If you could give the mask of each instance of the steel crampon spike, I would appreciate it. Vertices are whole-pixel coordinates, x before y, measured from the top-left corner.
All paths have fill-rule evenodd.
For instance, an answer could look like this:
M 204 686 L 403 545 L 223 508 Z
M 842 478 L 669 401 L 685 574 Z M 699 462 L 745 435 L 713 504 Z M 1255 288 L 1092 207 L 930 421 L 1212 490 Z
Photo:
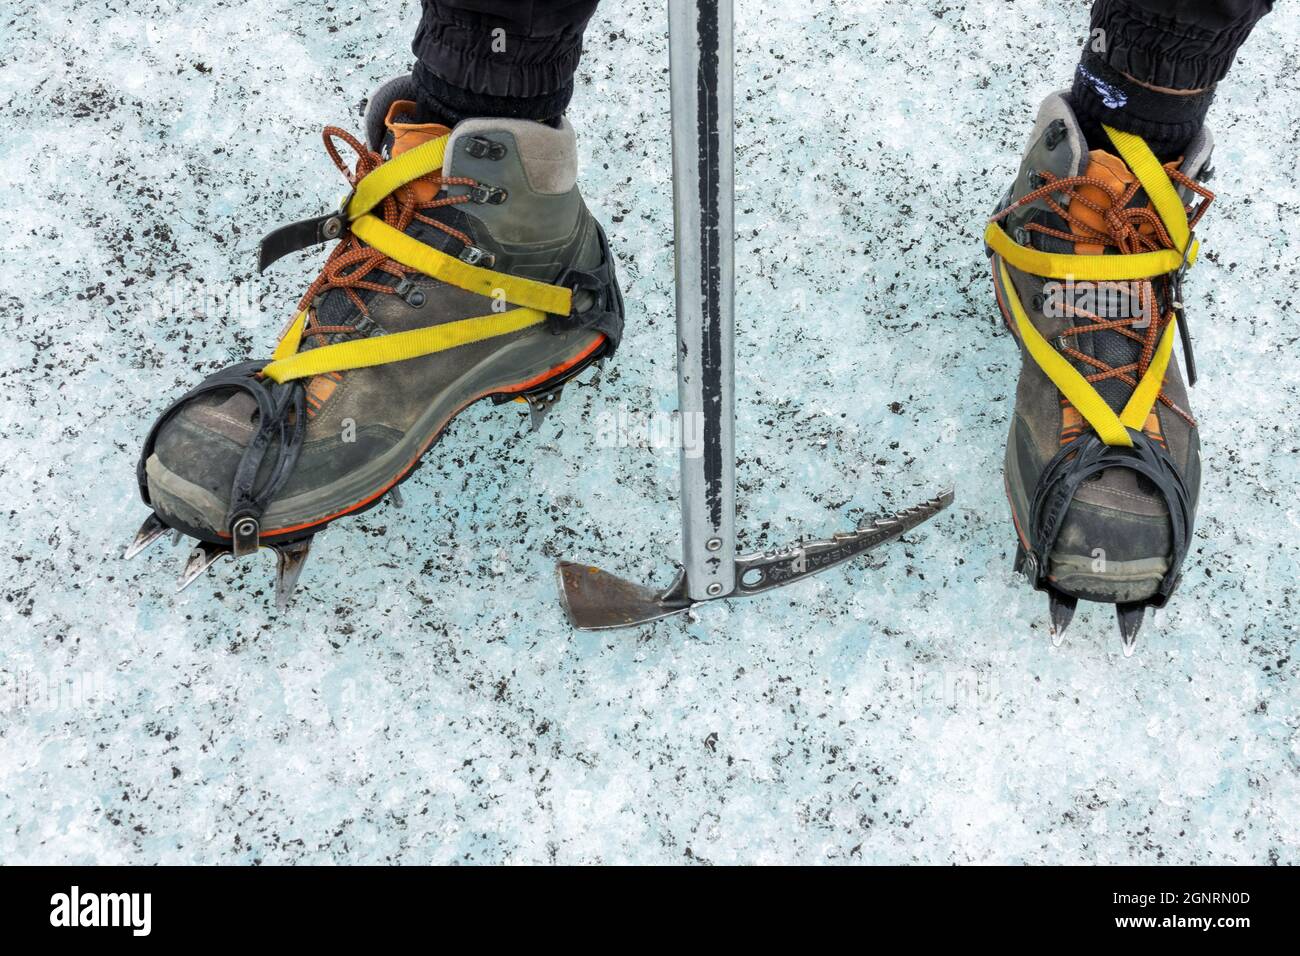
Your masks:
M 290 602 L 310 550 L 312 538 L 308 537 L 299 541 L 271 546 L 275 552 L 277 561 L 275 602 L 277 609 L 284 611 Z
M 1028 569 L 1028 553 L 1022 544 L 1017 543 L 1017 547 L 1016 554 L 1013 561 L 1013 573 L 1029 576 Z
M 529 394 L 524 396 L 529 407 L 530 419 L 530 430 L 535 431 L 539 429 L 552 407 L 560 400 L 562 393 L 562 386 L 558 386 L 553 390 L 544 394 Z
M 1124 657 L 1131 657 L 1135 651 L 1137 636 L 1142 623 L 1145 611 L 1145 603 L 1121 603 L 1116 605 L 1116 612 L 1123 644 Z
M 199 541 L 187 557 L 177 588 L 178 593 L 183 590 L 199 577 L 220 557 L 231 554 L 231 550 L 227 546 Z
M 1051 589 L 1048 594 L 1049 603 L 1050 631 L 1053 645 L 1057 647 L 1062 646 L 1065 631 L 1071 621 L 1077 606 L 1077 598 Z
M 128 547 L 125 553 L 125 559 L 131 559 L 143 551 L 151 544 L 165 534 L 168 528 L 155 513 L 151 513 L 141 526 L 132 542 Z

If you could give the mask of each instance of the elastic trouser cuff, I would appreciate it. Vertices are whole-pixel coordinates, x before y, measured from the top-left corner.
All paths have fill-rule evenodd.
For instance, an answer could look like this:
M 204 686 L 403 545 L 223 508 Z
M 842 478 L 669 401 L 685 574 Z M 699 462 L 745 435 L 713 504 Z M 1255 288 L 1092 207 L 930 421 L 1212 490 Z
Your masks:
M 561 89 L 535 96 L 496 96 L 478 93 L 450 82 L 421 61 L 415 64 L 413 71 L 423 112 L 433 119 L 452 127 L 467 117 L 500 117 L 549 121 L 563 115 L 572 96 L 573 84 L 571 79 Z
M 563 114 L 572 96 L 575 72 L 582 53 L 583 32 L 595 6 L 594 0 L 579 0 L 557 11 L 525 3 L 510 4 L 476 0 L 472 4 L 456 0 L 425 0 L 422 19 L 411 48 L 419 61 L 415 73 L 426 105 L 446 122 L 472 116 L 495 116 L 549 121 Z
M 1176 90 L 1197 90 L 1212 87 L 1228 73 L 1238 50 L 1260 18 L 1272 9 L 1273 0 L 1203 0 L 1197 4 L 1170 0 L 1095 0 L 1091 16 L 1092 33 L 1089 42 L 1111 68 L 1126 74 L 1145 84 Z
M 1093 145 L 1106 142 L 1099 129 L 1103 124 L 1141 137 L 1161 158 L 1174 158 L 1192 139 L 1202 127 L 1213 96 L 1213 90 L 1183 95 L 1154 91 L 1134 82 L 1109 65 L 1098 52 L 1086 51 L 1076 72 L 1070 95 L 1070 101 L 1089 141 Z

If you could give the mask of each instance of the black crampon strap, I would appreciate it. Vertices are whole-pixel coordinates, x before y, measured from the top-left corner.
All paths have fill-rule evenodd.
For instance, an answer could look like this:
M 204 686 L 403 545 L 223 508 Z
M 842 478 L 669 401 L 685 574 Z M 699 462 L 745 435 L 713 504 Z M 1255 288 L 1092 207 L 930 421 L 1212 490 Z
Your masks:
M 585 329 L 602 332 L 610 343 L 605 357 L 611 356 L 619 345 L 624 327 L 624 302 L 614 271 L 614 258 L 603 229 L 595 223 L 602 257 L 601 264 L 591 271 L 567 269 L 554 284 L 573 290 L 573 311 L 568 315 L 550 315 L 550 328 L 557 333 L 565 331 Z M 579 310 L 580 292 L 590 293 L 592 300 L 590 305 Z
M 235 520 L 249 516 L 259 521 L 266 507 L 291 474 L 300 453 L 306 426 L 303 381 L 295 380 L 280 384 L 256 375 L 267 363 L 263 361 L 250 361 L 234 365 L 213 374 L 166 409 L 156 422 L 147 436 L 137 468 L 137 478 L 142 499 L 146 505 L 151 505 L 148 490 L 146 462 L 153 453 L 156 440 L 161 428 L 183 405 L 200 396 L 222 390 L 241 390 L 251 395 L 258 406 L 258 429 L 245 449 L 235 472 L 226 519 L 226 530 L 233 528 Z M 257 488 L 257 477 L 273 439 L 278 439 L 278 455 L 270 476 Z
M 287 224 L 277 228 L 264 236 L 259 246 L 258 272 L 263 274 L 270 265 L 289 254 L 339 238 L 347 226 L 346 214 L 342 210 Z
M 1048 560 L 1075 494 L 1084 481 L 1108 468 L 1121 467 L 1129 469 L 1148 479 L 1161 493 L 1166 503 L 1171 523 L 1172 551 L 1169 567 L 1156 594 L 1146 603 L 1162 608 L 1177 586 L 1181 567 L 1190 544 L 1195 515 L 1186 484 L 1165 447 L 1139 431 L 1127 429 L 1133 443 L 1132 447 L 1106 445 L 1094 432 L 1088 432 L 1063 447 L 1048 464 L 1038 480 L 1031 508 L 1031 580 L 1038 590 L 1047 588 Z

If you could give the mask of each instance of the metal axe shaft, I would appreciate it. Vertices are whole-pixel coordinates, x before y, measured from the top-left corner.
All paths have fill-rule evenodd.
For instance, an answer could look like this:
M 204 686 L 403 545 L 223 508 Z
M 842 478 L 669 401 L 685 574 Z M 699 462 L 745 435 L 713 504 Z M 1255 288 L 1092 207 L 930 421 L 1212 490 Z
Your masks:
M 678 387 L 682 434 L 681 489 L 685 583 L 689 598 L 698 601 L 731 593 L 735 588 L 734 305 L 733 0 L 669 0 L 669 18 L 674 204 Z

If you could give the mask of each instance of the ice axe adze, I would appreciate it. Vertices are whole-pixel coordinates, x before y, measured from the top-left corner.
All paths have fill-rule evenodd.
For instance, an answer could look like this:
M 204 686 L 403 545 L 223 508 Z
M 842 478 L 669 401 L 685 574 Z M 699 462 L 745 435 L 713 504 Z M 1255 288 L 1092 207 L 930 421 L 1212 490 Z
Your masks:
M 733 95 L 732 0 L 669 0 L 670 70 L 676 263 L 677 351 L 679 403 L 682 420 L 701 423 L 702 451 L 684 446 L 680 463 L 684 561 L 676 580 L 664 591 L 649 588 L 586 565 L 562 561 L 558 567 L 561 595 L 572 624 L 581 629 L 605 629 L 638 625 L 685 610 L 700 602 L 755 594 L 796 581 L 865 553 L 917 526 L 953 502 L 951 489 L 908 510 L 880 517 L 827 539 L 800 542 L 786 549 L 742 556 L 735 555 L 734 363 Z

